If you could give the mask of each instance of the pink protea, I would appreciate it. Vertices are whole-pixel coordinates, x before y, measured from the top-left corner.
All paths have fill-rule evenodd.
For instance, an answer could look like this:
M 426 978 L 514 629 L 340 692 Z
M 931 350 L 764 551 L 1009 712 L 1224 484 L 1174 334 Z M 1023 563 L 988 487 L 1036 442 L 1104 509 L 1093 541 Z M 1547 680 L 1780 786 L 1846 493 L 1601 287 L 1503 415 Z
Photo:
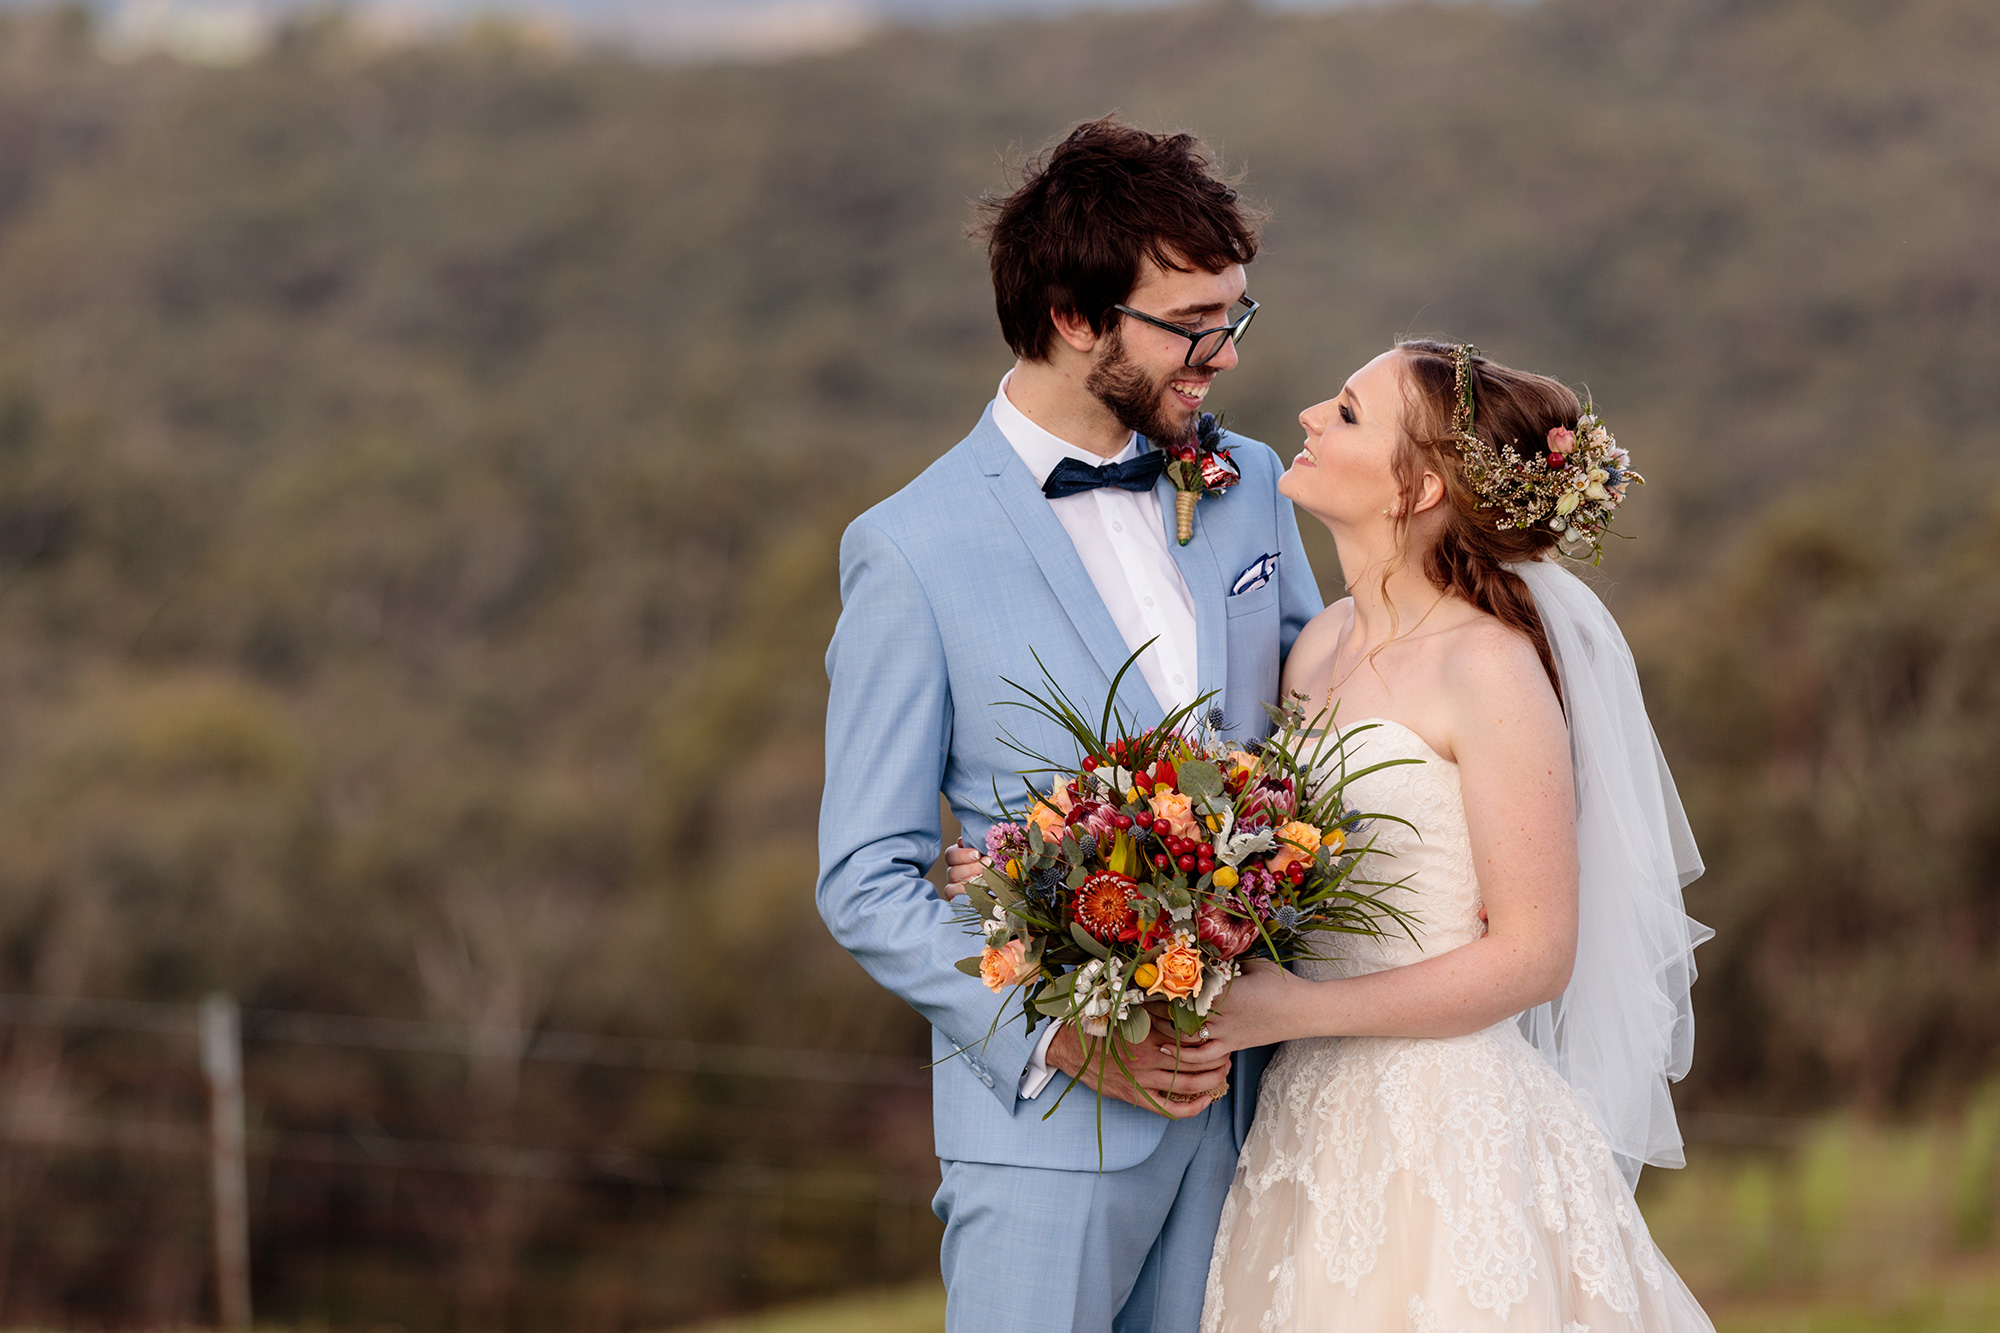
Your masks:
M 1086 834 L 1093 836 L 1100 848 L 1109 849 L 1119 829 L 1113 821 L 1118 812 L 1112 805 L 1101 801 L 1084 801 L 1076 804 L 1067 815 L 1065 821 L 1070 831 L 1080 838 Z
M 1257 825 L 1275 827 L 1289 821 L 1297 810 L 1296 796 L 1290 779 L 1265 777 L 1247 787 L 1238 803 L 1238 820 L 1240 825 Z
M 1254 922 L 1230 915 L 1212 904 L 1204 904 L 1197 910 L 1197 931 L 1199 938 L 1213 945 L 1218 955 L 1225 960 L 1235 958 L 1251 946 L 1258 939 L 1259 931 Z

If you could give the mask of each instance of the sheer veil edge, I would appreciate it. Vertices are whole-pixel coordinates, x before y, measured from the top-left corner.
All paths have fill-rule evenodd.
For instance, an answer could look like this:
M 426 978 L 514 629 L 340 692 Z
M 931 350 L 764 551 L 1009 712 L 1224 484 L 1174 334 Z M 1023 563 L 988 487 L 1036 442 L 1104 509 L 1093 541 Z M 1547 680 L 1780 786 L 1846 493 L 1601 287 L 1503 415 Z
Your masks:
M 1636 667 L 1621 630 L 1596 594 L 1571 572 L 1548 560 L 1508 566 L 1527 583 L 1545 627 L 1561 684 L 1575 772 L 1579 853 L 1579 937 L 1573 978 L 1561 998 L 1520 1015 L 1521 1030 L 1565 1078 L 1600 1126 L 1630 1185 L 1645 1164 L 1679 1167 L 1686 1161 L 1668 1084 L 1688 1073 L 1695 1031 L 1689 991 L 1697 973 L 1692 952 L 1714 932 L 1686 915 L 1682 892 L 1704 869 L 1672 777 L 1644 707 Z

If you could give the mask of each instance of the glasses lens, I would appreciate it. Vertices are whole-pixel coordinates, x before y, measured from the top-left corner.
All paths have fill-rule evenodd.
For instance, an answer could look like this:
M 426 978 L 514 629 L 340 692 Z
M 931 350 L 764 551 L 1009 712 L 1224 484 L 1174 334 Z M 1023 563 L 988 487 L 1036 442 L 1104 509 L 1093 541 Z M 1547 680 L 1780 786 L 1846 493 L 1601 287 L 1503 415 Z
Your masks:
M 1186 363 L 1193 367 L 1204 366 L 1215 357 L 1232 337 L 1232 329 L 1225 327 L 1205 334 L 1193 343 Z

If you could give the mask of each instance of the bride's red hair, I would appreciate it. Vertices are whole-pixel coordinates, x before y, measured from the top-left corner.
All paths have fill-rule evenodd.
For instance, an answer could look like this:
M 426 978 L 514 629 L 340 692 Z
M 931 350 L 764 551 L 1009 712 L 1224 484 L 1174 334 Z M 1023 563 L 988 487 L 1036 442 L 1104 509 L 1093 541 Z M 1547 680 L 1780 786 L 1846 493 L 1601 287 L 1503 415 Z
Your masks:
M 1392 463 L 1402 498 L 1401 513 L 1408 515 L 1425 471 L 1435 473 L 1443 481 L 1445 524 L 1435 543 L 1421 554 L 1421 568 L 1434 587 L 1467 600 L 1532 641 L 1559 699 L 1561 689 L 1545 629 L 1526 583 L 1503 566 L 1544 557 L 1556 546 L 1557 534 L 1543 526 L 1501 529 L 1502 510 L 1483 506 L 1468 483 L 1453 427 L 1456 392 L 1454 370 L 1455 345 L 1428 340 L 1400 341 L 1406 398 L 1401 444 Z M 1468 371 L 1473 396 L 1475 433 L 1494 448 L 1511 444 L 1524 459 L 1545 455 L 1548 432 L 1560 426 L 1575 430 L 1584 407 L 1574 391 L 1551 377 L 1514 370 L 1472 353 Z

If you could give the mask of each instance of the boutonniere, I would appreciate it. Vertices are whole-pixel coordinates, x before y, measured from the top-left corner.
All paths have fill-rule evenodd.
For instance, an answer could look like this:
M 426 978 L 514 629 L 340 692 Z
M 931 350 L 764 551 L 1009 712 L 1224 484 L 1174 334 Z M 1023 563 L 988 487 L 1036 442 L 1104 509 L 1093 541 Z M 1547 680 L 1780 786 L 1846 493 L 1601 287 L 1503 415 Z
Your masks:
M 1164 470 L 1176 489 L 1176 532 L 1179 543 L 1184 546 L 1191 540 L 1196 502 L 1205 495 L 1217 494 L 1240 482 L 1240 470 L 1232 460 L 1229 449 L 1221 443 L 1226 433 L 1223 424 L 1214 414 L 1202 413 L 1197 424 L 1195 442 L 1166 449 L 1168 460 Z

